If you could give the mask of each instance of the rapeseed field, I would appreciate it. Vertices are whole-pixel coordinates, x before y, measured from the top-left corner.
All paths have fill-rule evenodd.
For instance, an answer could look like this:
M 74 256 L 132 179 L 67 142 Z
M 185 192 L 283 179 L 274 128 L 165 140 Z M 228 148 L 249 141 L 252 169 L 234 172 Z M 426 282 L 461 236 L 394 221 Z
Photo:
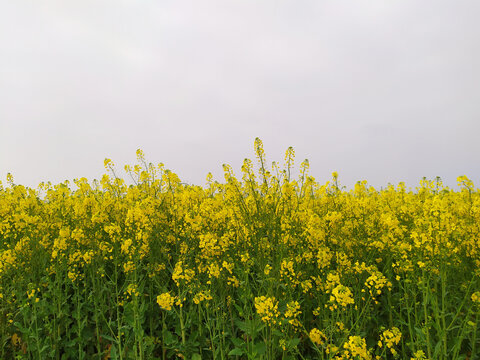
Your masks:
M 294 149 L 288 148 L 284 164 L 267 164 L 261 140 L 254 140 L 255 161 L 245 160 L 238 178 L 230 166 L 224 165 L 225 181 L 217 182 L 209 174 L 206 187 L 185 184 L 162 164 L 148 164 L 142 151 L 137 151 L 138 164 L 125 167 L 129 182 L 123 179 L 112 161 L 105 159 L 106 173 L 99 182 L 83 178 L 58 184 L 42 183 L 35 189 L 15 184 L 11 174 L 0 187 L 0 359 L 7 359 L 355 359 L 480 359 L 479 326 L 480 294 L 480 192 L 466 176 L 459 177 L 456 190 L 444 186 L 440 180 L 422 180 L 417 188 L 409 191 L 403 183 L 377 190 L 362 181 L 349 190 L 340 186 L 336 172 L 327 184 L 319 184 L 309 173 L 308 160 L 301 163 L 294 178 Z

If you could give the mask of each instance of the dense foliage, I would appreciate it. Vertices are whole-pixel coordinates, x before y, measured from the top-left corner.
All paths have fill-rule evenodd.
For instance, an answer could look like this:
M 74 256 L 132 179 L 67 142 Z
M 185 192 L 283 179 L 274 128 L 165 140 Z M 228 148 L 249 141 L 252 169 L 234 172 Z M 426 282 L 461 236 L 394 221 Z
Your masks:
M 172 171 L 146 163 L 142 151 L 137 151 L 139 165 L 124 167 L 134 183 L 130 185 L 117 176 L 111 159 L 104 162 L 109 174 L 99 181 L 75 180 L 74 190 L 67 181 L 58 185 L 42 184 L 36 189 L 15 185 L 11 176 L 0 189 L 0 359 L 392 359 L 474 359 L 480 356 L 478 334 L 480 295 L 480 193 L 466 177 L 460 177 L 458 192 L 443 186 L 440 180 L 423 180 L 415 191 L 407 190 L 402 183 L 379 190 L 359 181 L 351 191 L 340 187 L 335 172 L 332 181 L 320 186 L 308 173 L 308 161 L 301 163 L 298 179 L 291 179 L 294 157 L 293 149 L 286 150 L 285 167 L 267 166 L 261 140 L 255 140 L 258 171 L 249 159 L 243 163 L 241 180 L 235 177 L 230 166 L 225 166 L 225 183 L 214 182 L 209 175 L 206 187 L 184 185 Z

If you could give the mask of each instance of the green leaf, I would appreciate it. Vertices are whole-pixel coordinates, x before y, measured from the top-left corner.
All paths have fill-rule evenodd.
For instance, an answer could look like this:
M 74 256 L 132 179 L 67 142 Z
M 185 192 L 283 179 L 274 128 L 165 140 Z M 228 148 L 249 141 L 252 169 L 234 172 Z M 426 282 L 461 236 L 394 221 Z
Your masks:
M 243 316 L 244 311 L 243 308 L 238 305 L 234 303 L 235 304 L 233 304 L 236 309 L 241 317 L 242 316 Z
M 238 348 L 235 348 L 231 350 L 228 354 L 228 356 L 240 356 L 244 354 L 244 351 L 242 349 Z
M 242 347 L 245 343 L 243 339 L 237 338 L 233 338 L 231 339 L 233 343 L 236 347 Z
M 433 358 L 439 358 L 438 356 L 441 352 L 443 350 L 442 347 L 443 343 L 442 342 L 438 342 L 435 347 L 434 350 Z
M 266 346 L 264 342 L 262 342 L 254 345 L 254 352 L 259 355 L 261 355 L 265 354 L 266 350 Z
M 110 359 L 115 360 L 117 360 L 118 356 L 117 354 L 117 350 L 115 345 L 112 345 L 110 349 Z
M 246 323 L 246 322 L 238 320 L 236 320 L 235 323 L 238 328 L 243 332 L 249 334 L 249 328 Z
M 170 345 L 176 343 L 176 339 L 174 335 L 169 331 L 166 331 L 165 334 L 165 344 Z
M 294 339 L 290 339 L 288 343 L 289 343 L 289 347 L 291 348 L 295 348 L 300 342 L 300 338 L 292 338 Z
M 22 326 L 19 322 L 14 322 L 15 327 L 19 329 L 20 331 L 20 332 L 24 333 L 27 332 L 27 329 Z
M 196 353 L 192 355 L 191 359 L 194 360 L 202 360 L 202 358 L 200 354 Z
M 272 332 L 272 334 L 278 337 L 282 337 L 283 335 L 283 333 L 277 329 L 273 329 Z
M 108 340 L 112 342 L 116 342 L 116 340 L 112 337 L 108 335 L 101 335 L 101 338 L 104 339 Z

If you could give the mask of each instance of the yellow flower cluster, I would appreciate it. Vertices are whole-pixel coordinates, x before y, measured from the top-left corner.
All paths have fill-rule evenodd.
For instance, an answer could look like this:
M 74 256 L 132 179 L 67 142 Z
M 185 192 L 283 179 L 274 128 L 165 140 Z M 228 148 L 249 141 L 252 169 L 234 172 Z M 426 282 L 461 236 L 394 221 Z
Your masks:
M 268 264 L 267 264 L 264 269 L 264 273 L 265 275 L 269 275 L 272 269 L 272 266 Z
M 281 278 L 285 284 L 289 284 L 290 286 L 295 287 L 297 284 L 297 277 L 295 273 L 294 266 L 294 262 L 291 260 L 285 260 L 281 262 L 280 273 Z
M 471 296 L 471 300 L 475 303 L 480 305 L 480 291 L 476 291 L 478 292 L 474 292 Z
M 126 289 L 125 292 L 127 295 L 127 297 L 136 297 L 140 295 L 136 284 L 129 284 Z
M 170 311 L 171 310 L 176 298 L 174 296 L 170 295 L 171 294 L 167 292 L 157 296 L 157 302 L 158 304 L 162 309 Z
M 369 291 L 370 295 L 372 298 L 374 302 L 378 304 L 376 297 L 381 294 L 384 287 L 391 288 L 392 285 L 381 272 L 377 271 L 374 271 L 371 276 L 366 279 L 365 284 Z
M 310 338 L 313 343 L 320 346 L 324 344 L 327 340 L 327 338 L 323 332 L 316 328 L 314 328 L 310 331 L 309 336 Z
M 343 346 L 344 350 L 342 353 L 341 359 L 356 359 L 369 360 L 372 358 L 370 352 L 368 351 L 365 339 L 358 336 L 350 336 L 347 342 Z
M 330 301 L 332 305 L 331 309 L 337 309 L 338 305 L 342 307 L 346 307 L 350 304 L 354 304 L 354 301 L 353 294 L 349 287 L 340 284 L 335 287 L 331 292 Z
M 386 330 L 380 335 L 380 339 L 378 343 L 379 347 L 381 347 L 384 345 L 389 349 L 392 354 L 396 356 L 397 352 L 394 347 L 399 344 L 402 335 L 400 331 L 397 327 L 393 327 L 390 329 Z
M 111 319 L 95 319 L 95 328 L 84 333 L 110 333 L 112 324 L 122 326 L 130 321 L 130 313 L 146 312 L 136 319 L 135 342 L 141 334 L 139 323 L 155 312 L 155 300 L 163 310 L 182 309 L 165 317 L 169 333 L 185 338 L 169 340 L 187 342 L 190 329 L 199 329 L 204 342 L 202 348 L 220 348 L 232 342 L 226 339 L 206 341 L 203 321 L 216 321 L 215 328 L 256 343 L 247 332 L 245 324 L 261 321 L 275 329 L 268 328 L 273 337 L 282 337 L 281 347 L 292 358 L 295 345 L 306 352 L 304 358 L 369 358 L 380 353 L 389 356 L 404 348 L 405 358 L 426 359 L 420 348 L 432 355 L 432 344 L 442 344 L 437 350 L 446 352 L 442 329 L 429 330 L 431 324 L 448 324 L 448 335 L 461 337 L 458 357 L 466 358 L 478 333 L 474 331 L 480 300 L 477 281 L 480 273 L 480 192 L 466 176 L 458 177 L 459 190 L 450 189 L 439 180 L 422 180 L 416 189 L 409 189 L 402 183 L 377 189 L 360 180 L 350 191 L 341 185 L 336 172 L 328 182 L 320 183 L 308 174 L 308 161 L 303 161 L 299 172 L 293 170 L 295 150 L 287 149 L 284 167 L 275 163 L 268 167 L 260 139 L 254 143 L 257 161 L 245 160 L 238 178 L 230 166 L 224 165 L 225 182 L 214 181 L 210 173 L 205 187 L 185 184 L 162 164 L 147 164 L 142 150 L 137 152 L 138 165 L 124 167 L 130 179 L 121 180 L 110 158 L 103 163 L 109 173 L 91 183 L 84 178 L 58 184 L 43 183 L 34 189 L 15 184 L 10 174 L 0 188 L 0 304 L 6 320 L 0 328 L 2 339 L 24 332 L 14 324 L 31 324 L 32 310 L 45 312 L 34 316 L 53 322 L 40 326 L 42 334 L 37 337 L 51 340 L 54 349 L 53 342 L 74 337 L 64 325 L 73 322 L 68 316 L 88 318 L 90 309 L 102 309 Z M 131 343 L 123 344 L 124 337 L 119 336 L 118 348 L 141 352 Z M 158 321 L 149 323 L 149 335 L 158 337 Z M 306 326 L 308 330 L 315 349 L 306 336 L 298 335 Z M 80 349 L 96 349 L 96 344 L 81 344 Z M 409 330 L 416 328 L 429 331 L 428 336 Z M 271 345 L 266 351 L 275 359 L 277 355 Z M 6 349 L 1 354 L 16 354 L 18 349 Z M 26 352 L 37 348 L 37 344 L 29 343 Z M 368 351 L 366 343 L 380 345 Z M 171 354 L 156 348 L 154 354 Z M 195 353 L 190 343 L 181 348 L 190 350 Z M 215 333 L 212 337 L 219 339 L 225 334 Z M 98 350 L 106 353 L 104 341 Z M 239 344 L 236 353 L 245 351 Z M 119 312 L 113 308 L 125 304 Z M 353 331 L 365 337 L 351 336 Z
M 199 304 L 204 301 L 207 301 L 212 300 L 211 292 L 208 290 L 204 290 L 206 291 L 201 291 L 196 294 L 195 295 L 193 298 L 193 302 L 198 305 Z
M 278 306 L 278 301 L 273 297 L 259 296 L 261 297 L 256 297 L 254 302 L 257 314 L 258 314 L 264 323 L 271 325 L 277 324 L 278 319 L 279 315 Z
M 409 358 L 412 360 L 428 360 L 428 359 L 424 351 L 423 350 L 419 350 L 414 353 L 414 357 Z
M 183 261 L 180 261 L 176 263 L 172 276 L 172 278 L 177 285 L 178 287 L 182 281 L 187 284 L 192 281 L 195 276 L 195 271 L 191 269 L 184 265 Z
M 295 328 L 297 328 L 301 326 L 301 324 L 298 318 L 301 314 L 300 305 L 297 301 L 292 301 L 288 303 L 287 302 L 287 307 L 284 315 L 288 322 L 290 324 Z

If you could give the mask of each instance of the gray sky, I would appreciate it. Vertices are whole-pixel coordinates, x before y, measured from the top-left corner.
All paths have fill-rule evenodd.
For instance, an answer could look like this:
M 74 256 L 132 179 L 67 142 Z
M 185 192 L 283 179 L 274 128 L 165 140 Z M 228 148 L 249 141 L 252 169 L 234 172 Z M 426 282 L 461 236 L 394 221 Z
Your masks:
M 239 176 L 241 163 L 245 157 L 254 158 L 253 143 L 256 136 L 263 139 L 268 161 L 282 161 L 287 147 L 294 146 L 298 165 L 304 158 L 310 159 L 311 173 L 320 182 L 328 181 L 332 171 L 338 171 L 343 184 L 350 186 L 363 178 L 376 187 L 403 181 L 414 187 L 421 178 L 441 176 L 448 185 L 454 186 L 456 177 L 465 174 L 480 185 L 480 40 L 480 1 L 404 0 L 333 1 L 311 0 L 227 0 L 52 1 L 0 0 L 0 175 L 3 181 L 7 172 L 12 172 L 16 182 L 35 187 L 40 181 L 58 182 L 79 177 L 99 178 L 103 172 L 103 158 L 110 157 L 119 168 L 135 162 L 135 149 L 142 148 L 150 162 L 163 162 L 186 182 L 203 185 L 208 171 L 223 182 L 221 163 L 230 163 Z

